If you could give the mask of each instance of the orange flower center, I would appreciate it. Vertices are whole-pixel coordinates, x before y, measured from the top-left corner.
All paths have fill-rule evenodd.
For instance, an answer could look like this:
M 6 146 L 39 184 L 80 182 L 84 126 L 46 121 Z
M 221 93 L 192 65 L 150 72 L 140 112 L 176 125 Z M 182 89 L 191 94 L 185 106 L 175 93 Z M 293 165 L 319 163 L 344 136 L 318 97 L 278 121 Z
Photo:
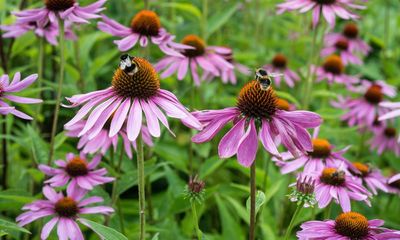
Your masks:
M 277 54 L 277 56 L 276 54 L 272 60 L 272 64 L 275 68 L 279 68 L 282 69 L 286 68 L 287 64 L 287 58 L 282 54 Z
M 157 36 L 161 27 L 161 24 L 158 16 L 155 12 L 147 10 L 141 10 L 140 12 L 135 15 L 131 22 L 131 27 L 133 31 L 142 35 L 149 36 Z
M 60 217 L 64 217 L 69 218 L 75 217 L 78 213 L 79 211 L 78 204 L 72 198 L 68 197 L 64 197 L 56 202 L 55 206 L 55 210 Z
M 390 138 L 394 138 L 396 135 L 396 129 L 391 127 L 387 127 L 389 128 L 385 128 L 384 133 L 386 137 Z
M 323 67 L 325 71 L 331 73 L 335 75 L 340 75 L 344 70 L 344 66 L 342 61 L 340 57 L 336 55 L 332 55 L 328 57 L 323 64 Z
M 331 185 L 337 186 L 342 185 L 345 181 L 345 173 L 342 171 L 337 170 L 339 169 L 333 168 L 325 168 L 323 171 L 321 177 L 320 175 L 320 180 L 325 183 Z
M 86 174 L 89 172 L 86 161 L 82 159 L 79 157 L 75 157 L 70 161 L 69 161 L 65 169 L 68 174 L 73 177 L 88 175 Z
M 258 81 L 254 80 L 245 85 L 241 90 L 237 99 L 237 106 L 240 110 L 243 115 L 247 117 L 256 118 L 265 118 L 269 119 L 276 112 L 277 106 L 277 99 L 276 95 L 274 91 L 271 86 L 268 90 L 262 90 Z
M 155 95 L 156 95 L 160 87 L 159 78 L 155 69 L 146 59 L 138 57 L 133 57 L 131 63 L 132 61 L 132 72 L 127 72 L 119 68 L 115 71 L 112 81 L 112 85 L 119 96 L 126 97 L 146 99 Z
M 317 138 L 312 140 L 313 147 L 313 151 L 308 154 L 312 156 L 312 157 L 319 158 L 325 158 L 330 156 L 331 152 L 331 146 L 329 142 L 325 139 L 321 139 Z
M 372 85 L 366 92 L 364 95 L 364 97 L 369 103 L 376 104 L 380 103 L 383 99 L 382 87 L 378 85 Z
M 358 213 L 354 212 L 348 212 L 340 214 L 336 219 L 335 222 L 335 228 L 336 232 L 351 239 L 357 240 L 360 239 L 364 239 L 364 237 L 368 235 L 369 226 L 368 221 L 366 217 Z
M 280 98 L 277 98 L 276 103 L 276 107 L 281 110 L 289 111 L 290 110 L 290 106 L 289 102 L 284 99 Z
M 348 25 L 347 23 L 343 30 L 343 34 L 348 38 L 352 39 L 357 38 L 358 34 L 358 28 L 356 24 L 352 23 L 348 23 Z
M 344 51 L 348 49 L 348 45 L 349 45 L 347 40 L 345 39 L 341 39 L 339 40 L 335 43 L 335 47 L 340 50 Z
M 368 165 L 358 162 L 355 162 L 354 161 L 353 166 L 360 171 L 363 177 L 364 177 L 368 175 L 370 170 Z
M 187 35 L 187 36 L 183 38 L 182 43 L 186 45 L 194 47 L 194 49 L 189 49 L 185 50 L 184 55 L 188 57 L 194 57 L 203 55 L 205 52 L 206 46 L 204 42 L 201 38 L 196 35 Z
M 75 0 L 44 0 L 44 3 L 47 9 L 53 11 L 62 11 L 66 10 L 70 8 L 75 4 Z

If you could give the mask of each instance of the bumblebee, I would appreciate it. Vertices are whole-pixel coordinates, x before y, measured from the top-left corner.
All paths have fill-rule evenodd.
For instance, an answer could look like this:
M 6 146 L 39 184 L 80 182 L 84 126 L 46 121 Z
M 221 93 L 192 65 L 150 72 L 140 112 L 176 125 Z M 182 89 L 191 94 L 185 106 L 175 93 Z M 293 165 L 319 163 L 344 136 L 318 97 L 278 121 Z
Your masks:
M 119 65 L 120 69 L 127 73 L 127 74 L 131 76 L 138 71 L 138 68 L 135 62 L 132 60 L 135 58 L 127 54 L 125 54 L 121 56 L 120 59 L 121 60 Z
M 267 91 L 271 86 L 272 82 L 272 78 L 280 76 L 284 75 L 283 74 L 277 73 L 268 73 L 265 69 L 259 68 L 257 68 L 255 74 L 255 78 L 259 83 L 262 90 Z

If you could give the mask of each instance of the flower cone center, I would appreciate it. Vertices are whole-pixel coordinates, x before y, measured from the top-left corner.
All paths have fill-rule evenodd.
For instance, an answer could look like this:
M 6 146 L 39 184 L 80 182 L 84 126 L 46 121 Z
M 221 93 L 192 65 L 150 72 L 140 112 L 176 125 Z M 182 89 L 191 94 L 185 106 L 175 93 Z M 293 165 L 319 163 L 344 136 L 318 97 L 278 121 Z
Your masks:
M 247 117 L 254 118 L 260 118 L 258 119 L 265 118 L 270 119 L 275 113 L 277 109 L 277 99 L 276 95 L 274 91 L 271 86 L 268 90 L 262 90 L 258 81 L 254 80 L 245 85 L 241 90 L 237 99 L 237 106 L 243 115 Z
M 340 50 L 343 51 L 344 51 L 348 49 L 348 41 L 345 39 L 341 39 L 339 40 L 335 43 L 335 47 Z
M 155 12 L 147 10 L 143 10 L 141 11 L 135 15 L 131 22 L 131 27 L 133 31 L 142 35 L 149 36 L 157 36 L 161 27 L 161 24 L 158 16 Z
M 327 184 L 337 186 L 342 185 L 345 181 L 345 173 L 342 171 L 337 170 L 339 169 L 333 168 L 325 168 L 322 173 L 321 177 L 320 178 L 321 181 Z
M 188 57 L 194 57 L 203 55 L 205 52 L 206 46 L 203 40 L 199 37 L 195 35 L 187 35 L 182 41 L 183 44 L 194 47 L 194 49 L 188 49 L 184 51 L 184 55 Z
M 278 98 L 276 102 L 276 107 L 281 110 L 289 111 L 290 110 L 290 106 L 289 102 L 284 99 L 280 98 Z
M 357 239 L 364 239 L 364 237 L 368 235 L 368 231 L 369 227 L 367 218 L 364 216 L 358 213 L 354 212 L 348 212 L 340 214 L 336 219 L 335 222 L 335 231 L 343 236 L 347 236 L 351 239 L 359 240 Z
M 381 86 L 377 85 L 372 85 L 366 92 L 364 95 L 365 98 L 369 103 L 376 104 L 380 103 L 383 99 L 383 95 Z
M 277 54 L 277 56 L 276 54 L 272 60 L 272 65 L 276 68 L 282 69 L 286 68 L 287 64 L 287 58 L 282 54 Z
M 76 202 L 76 201 L 69 197 L 64 197 L 56 202 L 55 206 L 55 210 L 59 216 L 64 217 L 70 218 L 74 217 L 78 214 L 79 210 L 78 205 Z
M 323 67 L 325 71 L 331 73 L 335 75 L 340 75 L 344 70 L 344 66 L 342 61 L 340 57 L 336 55 L 332 55 L 327 58 L 323 64 Z
M 391 187 L 395 188 L 400 190 L 400 180 L 396 180 L 398 181 L 395 181 L 389 184 Z
M 74 177 L 87 175 L 88 171 L 89 171 L 87 165 L 86 161 L 85 161 L 79 157 L 75 157 L 75 158 L 68 162 L 65 170 L 69 175 Z
M 352 39 L 357 38 L 358 34 L 358 28 L 356 24 L 352 23 L 348 23 L 348 25 L 347 23 L 343 30 L 343 34 L 348 38 Z
M 354 162 L 353 165 L 356 169 L 360 171 L 363 177 L 367 176 L 368 175 L 370 170 L 368 165 L 358 162 Z
M 119 96 L 126 97 L 146 99 L 155 95 L 156 95 L 160 87 L 159 78 L 156 71 L 152 65 L 146 60 L 144 58 L 134 57 L 132 60 L 132 64 L 135 64 L 136 71 L 132 75 L 119 68 L 115 72 L 112 81 L 112 85 Z
M 66 10 L 70 8 L 74 5 L 75 1 L 76 0 L 44 0 L 45 5 L 48 10 L 55 11 L 62 11 Z
M 313 151 L 308 154 L 312 156 L 312 157 L 319 158 L 325 158 L 330 156 L 331 152 L 331 146 L 329 142 L 325 139 L 313 139 L 312 142 L 313 147 Z
M 389 128 L 385 128 L 384 133 L 386 137 L 390 138 L 394 138 L 396 135 L 396 129 L 391 127 L 387 127 Z
M 315 2 L 319 4 L 328 5 L 332 4 L 336 2 L 336 0 L 312 0 Z

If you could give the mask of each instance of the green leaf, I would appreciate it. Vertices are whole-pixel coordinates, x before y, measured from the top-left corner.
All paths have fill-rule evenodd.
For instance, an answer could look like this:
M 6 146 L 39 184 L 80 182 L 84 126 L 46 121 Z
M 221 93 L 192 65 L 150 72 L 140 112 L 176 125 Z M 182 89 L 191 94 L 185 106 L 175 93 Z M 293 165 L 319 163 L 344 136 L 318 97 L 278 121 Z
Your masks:
M 290 94 L 286 92 L 279 91 L 275 91 L 278 97 L 285 99 L 292 103 L 293 103 L 297 106 L 300 106 L 301 105 L 299 101 L 298 103 L 298 100 Z
M 34 199 L 36 198 L 30 196 L 26 196 L 26 192 L 25 192 L 21 190 L 17 190 L 7 189 L 9 190 L 1 191 L 0 192 L 0 199 L 11 200 L 15 202 L 22 203 L 24 204 L 29 203 L 37 199 Z
M 187 3 L 179 3 L 173 2 L 171 3 L 167 3 L 161 4 L 160 3 L 161 7 L 173 8 L 177 10 L 181 11 L 184 13 L 188 13 L 193 16 L 194 16 L 200 20 L 202 15 L 201 11 L 195 6 L 193 4 Z
M 217 204 L 220 217 L 220 221 L 222 225 L 222 238 L 220 239 L 244 239 L 244 234 L 240 224 L 239 225 L 239 221 L 235 221 L 235 218 L 233 213 L 229 212 L 227 206 L 223 200 L 217 195 L 215 195 L 215 199 Z
M 220 28 L 226 23 L 228 22 L 228 21 L 233 15 L 237 10 L 240 7 L 241 3 L 238 3 L 234 5 L 227 9 L 224 9 L 224 11 L 216 13 L 216 14 L 210 17 L 208 22 L 207 25 L 207 38 Z
M 207 159 L 201 166 L 199 175 L 200 179 L 203 179 L 211 174 L 217 170 L 225 161 L 221 159 L 220 160 L 218 156 L 214 156 L 212 157 Z
M 7 221 L 3 219 L 0 219 L 0 228 L 4 229 L 2 230 L 6 229 L 18 231 L 26 233 L 31 234 L 27 229 L 23 228 L 12 222 Z
M 265 204 L 266 200 L 266 196 L 265 195 L 262 191 L 257 191 L 256 195 L 255 204 L 255 211 L 256 215 L 257 213 L 261 207 L 261 206 Z M 250 212 L 250 197 L 249 197 L 246 202 L 246 207 L 248 212 Z
M 333 91 L 325 90 L 316 90 L 315 92 L 314 90 L 312 94 L 313 96 L 314 97 L 331 98 L 337 98 L 337 93 Z
M 157 233 L 153 236 L 152 240 L 159 240 L 159 233 Z
M 36 130 L 33 129 L 31 125 L 28 125 L 27 130 L 29 135 L 31 139 L 31 147 L 34 160 L 38 163 L 44 163 L 47 161 L 48 157 L 48 147 L 47 145 L 39 135 Z
M 90 228 L 99 235 L 106 240 L 128 240 L 128 238 L 124 236 L 124 235 L 113 229 L 100 224 L 86 219 L 78 219 L 81 223 L 89 227 Z

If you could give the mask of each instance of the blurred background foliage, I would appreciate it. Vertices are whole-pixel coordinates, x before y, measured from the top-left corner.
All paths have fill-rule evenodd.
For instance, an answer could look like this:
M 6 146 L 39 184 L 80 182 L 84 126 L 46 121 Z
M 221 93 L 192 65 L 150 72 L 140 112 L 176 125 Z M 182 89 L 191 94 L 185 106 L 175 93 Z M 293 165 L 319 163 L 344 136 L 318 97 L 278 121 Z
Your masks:
M 197 34 L 205 38 L 208 45 L 227 46 L 234 50 L 234 56 L 237 61 L 253 69 L 268 63 L 277 52 L 288 56 L 290 68 L 295 69 L 304 77 L 310 55 L 311 31 L 309 14 L 288 13 L 276 15 L 277 0 L 258 0 L 240 1 L 236 0 L 204 1 L 152 0 L 149 7 L 158 13 L 163 26 L 180 41 L 186 34 Z M 10 189 L 0 191 L 0 212 L 6 212 L 3 218 L 13 221 L 23 205 L 41 197 L 41 188 L 44 175 L 36 168 L 38 163 L 45 163 L 48 155 L 50 126 L 53 113 L 55 83 L 57 78 L 59 56 L 56 47 L 45 45 L 45 69 L 42 88 L 32 88 L 23 92 L 22 96 L 36 96 L 41 92 L 45 100 L 40 114 L 36 115 L 36 106 L 20 105 L 21 109 L 37 119 L 36 123 L 27 122 L 10 116 L 1 119 L 7 123 L 7 133 L 0 136 L 8 140 L 10 165 L 9 174 Z M 153 239 L 191 239 L 194 235 L 190 203 L 183 198 L 183 189 L 189 178 L 188 150 L 193 132 L 186 129 L 178 122 L 172 122 L 172 128 L 176 135 L 175 139 L 164 130 L 161 138 L 155 139 L 155 148 L 146 150 L 147 198 L 152 200 L 148 203 L 148 231 Z M 194 173 L 206 182 L 206 199 L 199 209 L 200 227 L 208 239 L 246 239 L 249 215 L 246 207 L 248 195 L 249 170 L 239 165 L 235 159 L 219 160 L 217 153 L 218 140 L 194 146 Z M 400 87 L 400 2 L 396 0 L 371 0 L 366 3 L 367 9 L 360 12 L 361 18 L 358 24 L 362 38 L 374 48 L 362 66 L 353 66 L 345 69 L 349 73 L 373 80 L 383 79 L 396 86 Z M 109 87 L 114 70 L 118 65 L 120 53 L 113 43 L 114 37 L 98 30 L 95 21 L 91 24 L 74 29 L 78 36 L 78 42 L 67 41 L 67 57 L 66 78 L 62 93 L 63 97 Z M 313 87 L 311 110 L 320 114 L 325 119 L 319 136 L 326 138 L 339 149 L 352 144 L 345 156 L 350 160 L 370 163 L 381 168 L 386 176 L 400 170 L 400 159 L 388 151 L 381 156 L 369 150 L 369 146 L 360 145 L 360 135 L 356 128 L 350 128 L 339 120 L 344 111 L 328 106 L 339 95 L 352 96 L 343 86 L 335 86 L 328 91 L 325 83 L 317 83 Z M 257 188 L 266 194 L 258 216 L 258 235 L 260 239 L 279 240 L 285 230 L 296 207 L 286 196 L 289 192 L 288 184 L 294 181 L 294 176 L 281 174 L 268 155 L 260 151 L 257 160 Z M 174 76 L 161 81 L 161 87 L 173 91 L 183 103 L 191 109 L 216 109 L 233 106 L 241 86 L 252 78 L 239 75 L 238 85 L 225 85 L 217 78 L 194 90 L 190 78 L 178 82 Z M 117 192 L 122 195 L 117 203 L 123 209 L 112 216 L 110 226 L 123 233 L 130 239 L 136 239 L 138 226 L 137 176 L 135 159 L 128 159 L 125 155 Z M 38 40 L 32 32 L 17 39 L 4 39 L 4 48 L 9 56 L 8 66 L 11 75 L 20 70 L 24 76 L 37 72 L 38 58 Z M 387 227 L 400 229 L 398 196 L 381 193 L 371 201 L 374 207 L 370 208 L 361 203 L 354 203 L 353 208 L 371 218 L 383 218 Z M 143 8 L 143 1 L 129 0 L 109 0 L 103 13 L 123 24 L 128 24 L 135 13 Z M 62 126 L 74 115 L 75 110 L 62 108 L 56 141 L 56 159 L 63 158 L 67 152 L 77 152 L 76 147 L 77 140 L 65 137 Z M 9 13 L 22 8 L 42 6 L 41 0 L 0 0 L 0 24 L 11 24 L 15 19 Z M 300 108 L 304 84 L 300 83 L 293 90 L 285 86 L 279 89 L 279 95 Z M 300 223 L 314 217 L 322 219 L 322 212 L 318 208 L 303 210 L 297 220 L 296 232 Z M 97 188 L 91 193 L 105 198 L 106 204 L 110 204 L 111 184 Z M 150 62 L 156 63 L 163 55 L 157 48 L 151 46 Z M 113 177 L 117 175 L 110 163 L 108 153 L 101 164 Z M 40 221 L 28 228 L 37 237 Z M 129 54 L 137 56 L 143 55 L 143 50 L 137 47 Z M 16 239 L 27 239 L 17 232 L 9 231 Z M 337 20 L 336 31 L 340 31 L 345 21 Z M 341 210 L 334 204 L 332 217 L 336 216 Z M 91 231 L 85 231 L 89 239 L 98 239 Z M 79 0 L 82 5 L 90 4 L 91 0 Z M 195 101 L 191 102 L 191 96 L 195 96 Z M 100 218 L 91 220 L 101 222 Z M 33 127 L 37 123 L 40 129 Z

